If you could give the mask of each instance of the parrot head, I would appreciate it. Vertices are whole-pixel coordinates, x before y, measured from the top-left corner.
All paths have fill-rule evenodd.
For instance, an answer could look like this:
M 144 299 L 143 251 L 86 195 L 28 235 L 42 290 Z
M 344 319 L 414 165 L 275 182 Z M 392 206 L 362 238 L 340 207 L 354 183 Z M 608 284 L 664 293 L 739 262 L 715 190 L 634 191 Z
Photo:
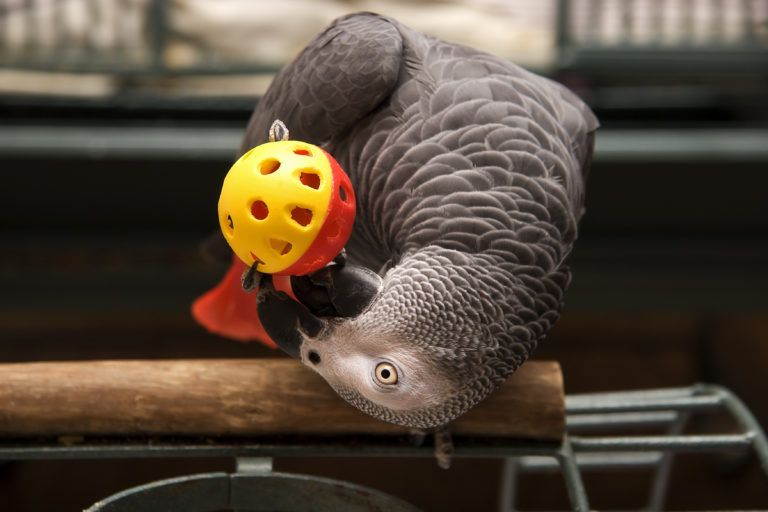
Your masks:
M 331 265 L 320 273 L 304 279 L 294 277 L 294 289 L 303 306 L 282 293 L 272 291 L 262 283 L 259 301 L 259 315 L 266 330 L 279 347 L 322 376 L 342 398 L 365 413 L 388 422 L 413 428 L 432 429 L 446 425 L 472 407 L 500 384 L 511 370 L 502 363 L 498 343 L 488 342 L 493 333 L 478 326 L 478 307 L 483 308 L 473 293 L 478 293 L 474 287 L 462 287 L 450 265 L 443 265 L 417 258 L 389 270 L 382 278 L 367 269 L 349 264 L 343 266 Z

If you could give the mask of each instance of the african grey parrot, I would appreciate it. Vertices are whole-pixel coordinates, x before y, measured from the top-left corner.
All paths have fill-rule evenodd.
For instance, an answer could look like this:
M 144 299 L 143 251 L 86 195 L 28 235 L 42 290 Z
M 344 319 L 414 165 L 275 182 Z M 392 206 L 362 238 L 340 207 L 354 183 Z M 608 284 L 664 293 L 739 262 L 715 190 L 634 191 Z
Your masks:
M 524 362 L 558 317 L 571 273 L 565 263 L 577 235 L 577 223 L 583 212 L 585 179 L 591 161 L 596 118 L 578 97 L 562 86 L 494 56 L 429 37 L 384 16 L 364 12 L 337 19 L 278 74 L 254 111 L 241 147 L 241 154 L 266 141 L 268 127 L 278 118 L 290 129 L 291 138 L 319 145 L 332 154 L 351 177 L 359 210 L 347 249 L 347 262 L 340 260 L 309 276 L 291 278 L 294 290 L 303 307 L 262 279 L 258 294 L 258 314 L 268 334 L 282 348 L 321 375 L 340 396 L 359 409 L 381 420 L 419 429 L 442 428 L 488 395 Z

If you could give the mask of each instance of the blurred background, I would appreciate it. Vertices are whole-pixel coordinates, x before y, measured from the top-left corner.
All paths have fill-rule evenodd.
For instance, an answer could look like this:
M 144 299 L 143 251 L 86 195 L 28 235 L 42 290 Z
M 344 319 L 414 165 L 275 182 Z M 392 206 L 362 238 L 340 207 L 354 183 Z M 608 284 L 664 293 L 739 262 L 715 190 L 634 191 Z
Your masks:
M 369 10 L 391 15 L 420 30 L 502 56 L 569 85 L 592 106 L 602 123 L 588 189 L 587 213 L 573 259 L 574 278 L 563 317 L 534 357 L 562 362 L 567 393 L 680 386 L 702 381 L 724 384 L 746 401 L 764 427 L 768 424 L 768 271 L 768 0 L 424 0 L 420 1 L 286 0 L 0 0 L 0 362 L 136 358 L 283 357 L 268 349 L 217 338 L 196 325 L 188 313 L 191 301 L 218 281 L 224 270 L 202 260 L 197 244 L 217 227 L 216 208 L 221 180 L 232 163 L 250 113 L 274 74 L 332 19 L 347 12 Z M 78 510 L 113 492 L 158 478 L 234 468 L 232 460 L 168 460 L 11 461 L 0 465 L 0 508 L 11 511 Z M 501 472 L 499 461 L 457 460 L 451 472 L 439 471 L 431 460 L 279 458 L 275 468 L 338 477 L 392 493 L 428 510 L 493 510 Z M 768 508 L 768 486 L 753 457 L 729 454 L 717 457 L 681 456 L 673 469 L 669 508 Z M 642 507 L 650 478 L 640 472 L 585 477 L 593 508 Z M 558 477 L 523 477 L 520 504 L 523 509 L 563 508 L 568 503 Z M 692 425 L 705 432 L 718 419 L 712 418 Z

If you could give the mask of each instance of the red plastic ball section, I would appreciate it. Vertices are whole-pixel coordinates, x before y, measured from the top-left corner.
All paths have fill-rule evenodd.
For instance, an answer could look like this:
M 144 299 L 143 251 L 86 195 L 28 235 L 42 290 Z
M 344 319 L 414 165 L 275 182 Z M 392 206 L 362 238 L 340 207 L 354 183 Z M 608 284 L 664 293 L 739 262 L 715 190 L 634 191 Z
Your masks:
M 326 219 L 318 234 L 310 246 L 298 260 L 287 268 L 276 273 L 280 275 L 305 275 L 321 268 L 331 261 L 340 253 L 346 244 L 352 232 L 356 211 L 356 202 L 353 187 L 348 177 L 336 160 L 328 153 L 321 149 L 331 165 L 333 184 Z

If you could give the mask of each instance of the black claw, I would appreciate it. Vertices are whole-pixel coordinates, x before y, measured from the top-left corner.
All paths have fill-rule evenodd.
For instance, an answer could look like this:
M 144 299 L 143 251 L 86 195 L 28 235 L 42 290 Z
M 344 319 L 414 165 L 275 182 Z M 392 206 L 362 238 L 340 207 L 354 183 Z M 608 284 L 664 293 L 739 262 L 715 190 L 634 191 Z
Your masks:
M 454 447 L 451 434 L 447 425 L 437 429 L 434 433 L 434 452 L 438 466 L 442 469 L 448 469 L 450 468 L 454 451 Z
M 242 289 L 248 293 L 252 292 L 259 287 L 262 280 L 262 274 L 256 270 L 257 266 L 257 263 L 255 263 L 244 272 L 241 278 Z
M 342 249 L 340 253 L 333 259 L 333 263 L 339 266 L 343 266 L 347 263 L 346 250 Z
M 275 289 L 270 275 L 263 275 L 257 296 L 257 311 L 263 327 L 271 339 L 284 351 L 289 355 L 297 359 L 301 358 L 301 347 L 304 336 L 315 337 L 324 329 L 325 323 L 305 307 L 294 300 L 285 293 Z

